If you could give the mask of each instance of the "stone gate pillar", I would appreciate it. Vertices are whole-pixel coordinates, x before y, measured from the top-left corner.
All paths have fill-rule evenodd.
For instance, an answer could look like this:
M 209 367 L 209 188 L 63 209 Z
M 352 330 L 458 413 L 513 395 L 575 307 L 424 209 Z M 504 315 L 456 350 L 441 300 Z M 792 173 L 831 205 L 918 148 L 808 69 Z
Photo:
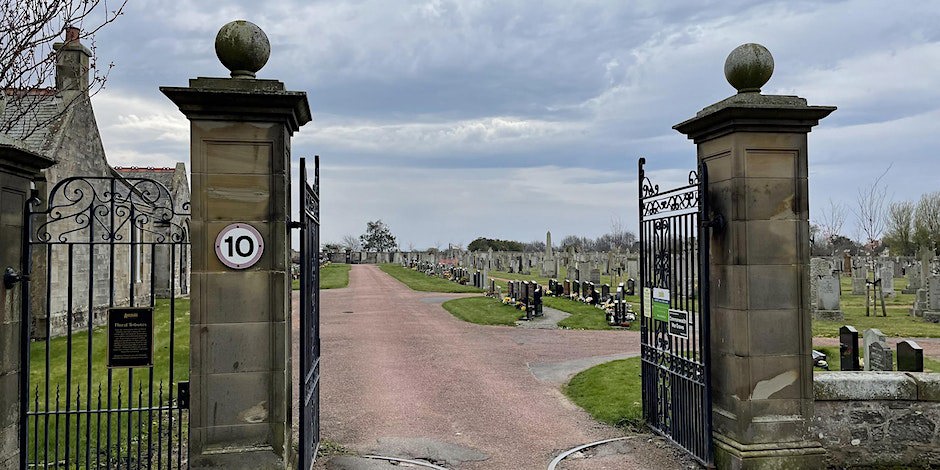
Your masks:
M 215 50 L 233 78 L 192 78 L 188 87 L 161 87 L 161 91 L 172 100 L 191 122 L 192 209 L 191 233 L 192 251 L 190 455 L 191 468 L 235 468 L 274 469 L 293 468 L 295 459 L 291 445 L 291 317 L 289 240 L 287 223 L 290 213 L 290 143 L 292 134 L 312 119 L 305 92 L 287 91 L 280 81 L 256 79 L 255 74 L 267 61 L 271 46 L 261 29 L 247 21 L 236 21 L 223 26 L 216 39 Z M 263 243 L 263 252 L 253 265 L 234 263 L 227 265 L 220 260 L 228 247 L 224 243 L 217 249 L 216 240 L 225 228 L 237 223 L 255 228 Z M 234 247 L 246 253 L 259 247 L 247 242 Z
M 807 426 L 813 415 L 813 385 L 811 351 L 811 307 L 809 303 L 809 259 L 807 161 L 807 133 L 836 107 L 808 106 L 805 99 L 796 96 L 762 95 L 759 89 L 770 79 L 774 61 L 765 47 L 755 44 L 744 44 L 730 54 L 725 65 L 726 78 L 739 93 L 700 110 L 696 116 L 673 127 L 697 143 L 697 159 L 707 165 L 709 204 L 726 219 L 725 227 L 712 230 L 710 249 L 712 404 L 716 464 L 720 468 L 823 468 L 823 448 L 807 436 Z
M 21 399 L 24 393 L 26 375 L 21 370 L 23 347 L 22 339 L 28 334 L 29 322 L 23 316 L 23 295 L 22 282 L 10 283 L 0 281 L 0 468 L 25 468 L 26 441 L 25 434 L 21 435 Z M 30 183 L 40 176 L 40 171 L 54 164 L 52 160 L 26 149 L 25 145 L 0 135 L 0 278 L 9 267 L 12 275 L 21 273 L 25 256 L 23 243 L 26 203 L 31 196 Z

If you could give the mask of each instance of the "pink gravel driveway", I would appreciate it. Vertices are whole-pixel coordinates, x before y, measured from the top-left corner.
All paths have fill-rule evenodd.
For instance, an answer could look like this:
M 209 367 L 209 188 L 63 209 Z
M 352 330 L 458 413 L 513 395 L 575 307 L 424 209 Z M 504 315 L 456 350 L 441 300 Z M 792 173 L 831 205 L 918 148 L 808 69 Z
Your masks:
M 558 377 L 538 379 L 531 370 L 554 364 L 601 362 L 604 356 L 639 353 L 639 338 L 636 332 L 610 331 L 535 330 L 470 324 L 456 319 L 440 306 L 441 300 L 462 295 L 416 292 L 371 265 L 353 265 L 348 288 L 321 291 L 322 358 L 321 367 L 321 432 L 324 439 L 361 453 L 382 451 L 382 443 L 397 440 L 422 443 L 422 439 L 479 451 L 487 460 L 463 461 L 449 467 L 464 469 L 542 469 L 561 451 L 588 442 L 623 435 L 620 430 L 596 422 L 561 393 Z M 681 467 L 680 460 L 669 461 L 674 453 L 660 445 L 650 445 L 652 452 L 638 452 L 645 455 L 624 456 L 618 468 Z

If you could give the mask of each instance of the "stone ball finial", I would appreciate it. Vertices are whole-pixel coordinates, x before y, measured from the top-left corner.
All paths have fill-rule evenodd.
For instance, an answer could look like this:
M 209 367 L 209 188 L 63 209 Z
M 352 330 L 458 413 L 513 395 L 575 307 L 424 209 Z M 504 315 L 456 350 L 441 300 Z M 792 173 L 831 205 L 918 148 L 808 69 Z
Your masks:
M 746 43 L 736 48 L 728 55 L 724 67 L 724 72 L 727 80 L 739 93 L 760 92 L 761 87 L 771 78 L 774 68 L 774 60 L 769 50 L 760 44 L 752 43 Z
M 270 54 L 270 42 L 262 29 L 253 23 L 243 20 L 237 20 L 228 23 L 221 27 L 215 39 L 215 48 L 217 56 L 222 64 L 231 71 L 231 78 L 255 78 L 256 74 L 268 61 Z

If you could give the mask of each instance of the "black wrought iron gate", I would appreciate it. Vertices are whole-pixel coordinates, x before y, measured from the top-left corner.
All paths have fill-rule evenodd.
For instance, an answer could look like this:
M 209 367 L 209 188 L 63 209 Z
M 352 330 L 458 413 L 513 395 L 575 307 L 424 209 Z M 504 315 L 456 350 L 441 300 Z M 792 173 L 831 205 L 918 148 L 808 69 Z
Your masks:
M 706 231 L 707 198 L 703 197 L 707 171 L 703 164 L 697 172 L 690 172 L 687 185 L 663 191 L 645 176 L 645 158 L 639 161 L 639 183 L 641 335 L 643 414 L 649 426 L 682 447 L 702 463 L 711 465 L 712 457 L 710 377 L 709 368 L 708 249 Z
M 27 212 L 23 271 L 28 275 L 23 287 L 23 370 L 20 443 L 22 468 L 158 468 L 182 468 L 187 466 L 189 343 L 188 261 L 189 257 L 189 201 L 180 201 L 163 184 L 149 179 L 113 177 L 72 177 L 57 183 L 45 202 L 34 197 Z
M 314 184 L 310 185 L 306 169 L 306 159 L 301 158 L 300 165 L 300 290 L 300 395 L 299 457 L 302 470 L 310 470 L 315 460 L 320 442 L 319 411 L 320 354 L 319 293 L 319 156 L 315 157 Z

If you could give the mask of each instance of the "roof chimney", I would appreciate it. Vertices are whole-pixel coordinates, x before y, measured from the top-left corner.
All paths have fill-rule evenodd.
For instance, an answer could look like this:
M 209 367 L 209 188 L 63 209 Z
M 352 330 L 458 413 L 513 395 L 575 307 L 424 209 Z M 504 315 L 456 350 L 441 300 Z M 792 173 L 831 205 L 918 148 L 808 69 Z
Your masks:
M 91 55 L 90 49 L 81 44 L 80 39 L 81 29 L 68 25 L 65 29 L 65 43 L 59 42 L 52 45 L 57 54 L 56 71 L 56 88 L 60 91 L 74 91 L 87 93 L 89 86 L 89 66 Z

